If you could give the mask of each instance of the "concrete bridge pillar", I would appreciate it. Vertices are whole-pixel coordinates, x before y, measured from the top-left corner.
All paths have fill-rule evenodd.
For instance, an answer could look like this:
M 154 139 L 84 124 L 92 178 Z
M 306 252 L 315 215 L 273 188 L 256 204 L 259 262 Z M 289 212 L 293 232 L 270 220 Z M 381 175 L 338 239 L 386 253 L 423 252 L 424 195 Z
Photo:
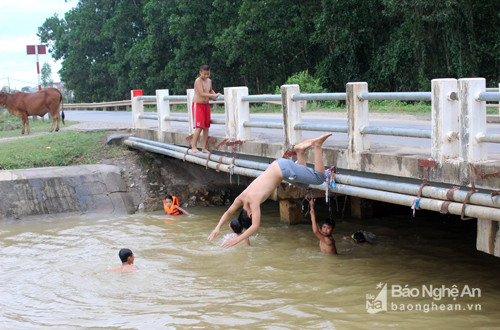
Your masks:
M 300 143 L 303 139 L 301 130 L 295 130 L 295 124 L 296 124 L 301 122 L 301 106 L 300 101 L 293 101 L 293 95 L 300 93 L 300 85 L 282 85 L 281 88 L 282 99 L 283 115 L 284 139 L 284 148 L 285 150 L 292 145 Z
M 187 108 L 189 120 L 189 135 L 193 134 L 194 132 L 193 123 L 192 104 L 194 96 L 194 89 L 188 89 L 186 90 L 187 100 Z
M 134 96 L 134 90 L 131 90 L 131 99 L 132 115 L 133 129 L 138 129 L 147 128 L 144 124 L 144 120 L 138 117 L 144 113 L 144 107 L 143 100 L 138 99 L 138 96 Z
M 431 152 L 431 157 L 436 161 L 441 164 L 447 159 L 456 159 L 459 155 L 459 149 L 458 134 L 459 130 L 458 92 L 457 79 L 434 79 L 431 84 L 432 102 L 432 129 Z
M 360 153 L 364 152 L 369 150 L 370 144 L 369 136 L 361 134 L 361 129 L 365 126 L 369 126 L 368 111 L 368 101 L 359 98 L 360 93 L 368 92 L 368 84 L 365 82 L 355 82 L 346 84 L 346 91 L 348 138 L 348 153 L 349 157 L 348 162 L 349 169 L 359 169 L 360 165 L 359 157 Z
M 500 227 L 498 221 L 483 219 L 477 219 L 477 235 L 476 246 L 477 250 L 491 254 L 495 256 L 500 257 Z
M 242 101 L 243 96 L 248 96 L 248 87 L 230 87 L 228 88 L 224 88 L 224 99 L 226 122 L 226 138 L 241 140 L 249 139 L 251 136 L 250 128 L 244 126 L 244 122 L 250 121 L 249 102 Z
M 460 130 L 459 134 L 460 146 L 460 155 L 466 163 L 478 162 L 487 160 L 487 144 L 478 142 L 476 136 L 486 133 L 486 102 L 478 100 L 479 93 L 486 91 L 486 80 L 483 78 L 464 78 L 458 80 L 459 98 L 459 120 Z
M 170 104 L 169 100 L 164 100 L 164 96 L 169 96 L 169 89 L 164 89 L 162 90 L 156 90 L 157 113 L 158 117 L 158 141 L 165 142 L 162 140 L 163 132 L 171 131 L 171 122 L 163 120 L 165 117 L 170 115 Z

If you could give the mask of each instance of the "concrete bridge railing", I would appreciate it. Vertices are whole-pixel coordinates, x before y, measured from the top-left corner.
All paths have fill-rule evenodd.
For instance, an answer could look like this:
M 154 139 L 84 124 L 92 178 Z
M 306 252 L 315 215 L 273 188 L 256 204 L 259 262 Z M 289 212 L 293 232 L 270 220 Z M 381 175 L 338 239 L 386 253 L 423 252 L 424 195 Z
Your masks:
M 252 138 L 250 128 L 256 127 L 282 130 L 286 148 L 301 141 L 303 130 L 348 133 L 348 154 L 353 158 L 349 168 L 354 169 L 359 162 L 356 156 L 370 150 L 370 135 L 385 135 L 405 137 L 426 138 L 432 139 L 431 158 L 440 164 L 448 160 L 457 160 L 468 163 L 488 161 L 487 143 L 500 143 L 500 134 L 487 134 L 486 121 L 486 101 L 500 101 L 500 92 L 487 92 L 485 78 L 471 78 L 469 79 L 436 79 L 432 81 L 431 92 L 407 92 L 379 93 L 369 92 L 367 82 L 348 83 L 344 93 L 301 94 L 299 85 L 285 85 L 281 87 L 281 95 L 248 95 L 248 87 L 232 87 L 224 88 L 224 94 L 216 102 L 224 102 L 225 110 L 225 120 L 212 119 L 212 123 L 225 125 L 226 138 L 234 140 L 247 140 Z M 195 90 L 189 89 L 186 95 L 170 96 L 168 90 L 157 90 L 156 96 L 140 96 L 132 97 L 133 126 L 137 129 L 143 129 L 148 127 L 144 120 L 158 120 L 158 137 L 161 142 L 161 133 L 171 131 L 173 122 L 189 122 L 189 135 L 193 132 L 191 104 Z M 432 126 L 431 130 L 371 126 L 368 117 L 369 113 L 368 100 L 415 100 L 430 101 L 432 105 Z M 319 125 L 302 123 L 301 102 L 309 100 L 345 100 L 347 105 L 347 126 Z M 281 102 L 283 111 L 283 123 L 256 122 L 250 120 L 249 102 Z M 174 103 L 185 102 L 188 108 L 187 116 L 170 115 L 170 104 Z M 156 100 L 157 113 L 144 113 L 143 102 Z

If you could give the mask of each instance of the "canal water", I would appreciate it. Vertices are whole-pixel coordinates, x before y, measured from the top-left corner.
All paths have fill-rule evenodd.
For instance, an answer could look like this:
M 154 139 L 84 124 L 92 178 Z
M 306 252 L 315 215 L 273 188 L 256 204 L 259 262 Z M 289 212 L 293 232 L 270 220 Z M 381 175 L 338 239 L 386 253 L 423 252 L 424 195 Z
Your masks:
M 113 217 L 52 219 L 5 224 L 0 227 L 0 329 L 57 328 L 159 329 L 206 328 L 334 329 L 387 328 L 491 328 L 499 326 L 500 259 L 475 251 L 475 223 L 443 218 L 439 219 L 411 218 L 409 209 L 408 215 L 390 216 L 363 221 L 347 219 L 338 222 L 334 234 L 340 256 L 323 255 L 309 225 L 280 226 L 277 203 L 263 205 L 263 223 L 258 233 L 251 238 L 251 245 L 222 249 L 222 237 L 230 231 L 226 226 L 214 241 L 207 241 L 207 237 L 225 210 L 221 207 L 190 207 L 191 216 L 168 217 L 159 212 Z M 133 250 L 138 271 L 124 274 L 107 271 L 120 265 L 117 251 L 125 246 Z M 341 238 L 361 229 L 377 235 L 374 244 L 357 245 Z

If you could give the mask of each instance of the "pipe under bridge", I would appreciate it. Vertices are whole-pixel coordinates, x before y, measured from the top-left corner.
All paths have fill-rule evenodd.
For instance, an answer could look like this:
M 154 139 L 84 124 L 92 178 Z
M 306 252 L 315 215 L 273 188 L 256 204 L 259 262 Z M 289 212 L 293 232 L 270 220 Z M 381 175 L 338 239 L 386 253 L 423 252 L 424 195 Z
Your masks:
M 357 199 L 373 200 L 411 207 L 415 210 L 422 209 L 461 216 L 463 220 L 477 219 L 477 249 L 500 257 L 500 197 L 496 194 L 500 187 L 500 154 L 488 151 L 488 145 L 500 142 L 499 127 L 486 125 L 486 101 L 500 101 L 500 92 L 486 92 L 484 78 L 469 79 L 433 79 L 431 92 L 399 93 L 369 93 L 367 83 L 347 83 L 346 93 L 302 94 L 298 85 L 285 85 L 281 87 L 281 95 L 249 95 L 246 87 L 224 88 L 224 95 L 215 101 L 224 104 L 224 119 L 213 118 L 211 132 L 217 132 L 216 125 L 223 126 L 222 134 L 212 135 L 209 141 L 212 153 L 192 153 L 189 149 L 189 139 L 193 131 L 192 126 L 191 104 L 194 91 L 188 89 L 186 95 L 169 96 L 168 90 L 157 90 L 156 96 L 141 96 L 132 91 L 132 110 L 135 136 L 124 141 L 128 146 L 185 160 L 214 170 L 253 177 L 260 175 L 274 159 L 281 157 L 287 148 L 303 140 L 303 131 L 340 133 L 348 136 L 345 144 L 334 140 L 324 144 L 323 154 L 326 166 L 336 167 L 335 184 L 328 186 L 330 193 L 352 196 Z M 429 129 L 370 126 L 368 101 L 375 99 L 419 100 L 431 102 L 433 126 Z M 341 100 L 346 102 L 347 125 L 310 124 L 302 120 L 304 103 L 310 100 Z M 299 204 L 292 201 L 303 197 L 303 191 L 282 185 L 272 197 L 280 201 L 280 212 L 282 219 L 294 224 L 301 215 Z M 248 106 L 253 102 L 281 103 L 283 115 L 283 122 L 260 121 L 252 120 Z M 431 139 L 431 149 L 370 144 L 370 135 L 385 135 L 400 139 L 408 138 Z M 186 115 L 170 113 L 170 100 L 187 102 Z M 144 112 L 143 101 L 155 98 L 158 112 Z M 255 129 L 278 132 L 281 139 L 272 134 L 256 134 Z M 312 187 L 326 192 L 327 184 Z M 313 163 L 311 152 L 307 159 L 308 163 Z M 188 123 L 188 127 L 181 127 L 180 123 Z

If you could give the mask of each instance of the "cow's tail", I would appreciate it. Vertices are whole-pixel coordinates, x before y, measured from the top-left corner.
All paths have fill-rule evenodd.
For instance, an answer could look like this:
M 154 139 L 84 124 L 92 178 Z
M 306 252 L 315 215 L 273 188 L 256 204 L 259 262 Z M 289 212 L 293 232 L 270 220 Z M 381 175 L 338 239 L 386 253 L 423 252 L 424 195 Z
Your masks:
M 61 92 L 60 94 L 60 98 L 61 112 L 61 116 L 62 122 L 65 126 L 64 118 L 65 120 L 65 115 L 63 109 L 63 96 Z

